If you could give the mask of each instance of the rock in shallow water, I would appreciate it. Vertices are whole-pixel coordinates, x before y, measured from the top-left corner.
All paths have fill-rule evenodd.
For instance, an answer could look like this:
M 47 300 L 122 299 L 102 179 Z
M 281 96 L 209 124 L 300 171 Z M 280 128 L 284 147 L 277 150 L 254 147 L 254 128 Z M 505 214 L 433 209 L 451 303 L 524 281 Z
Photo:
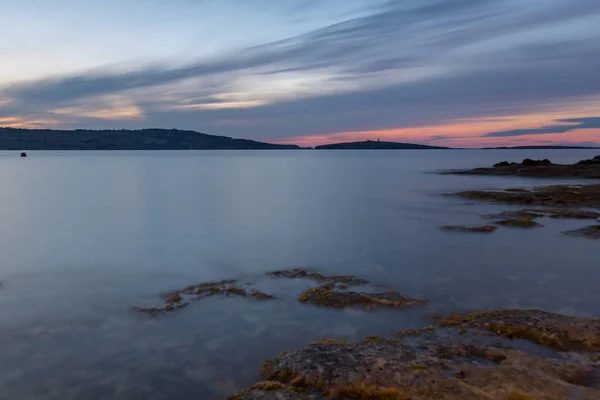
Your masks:
M 369 311 L 381 308 L 404 308 L 427 305 L 429 301 L 414 299 L 391 290 L 389 291 L 374 293 L 370 293 L 346 291 L 336 291 L 329 287 L 319 287 L 306 290 L 299 296 L 299 301 L 303 303 L 308 303 L 324 307 L 343 309 L 348 307 L 361 308 Z
M 592 239 L 600 239 L 600 225 L 592 225 L 580 229 L 567 231 L 566 231 L 562 233 L 568 236 L 580 236 Z
M 522 218 L 509 218 L 502 220 L 500 220 L 493 223 L 495 224 L 509 227 L 520 228 L 532 228 L 544 226 L 530 218 L 520 217 Z
M 465 232 L 484 233 L 491 233 L 495 231 L 497 227 L 491 225 L 475 226 L 456 225 L 454 226 L 442 226 L 441 228 L 442 230 L 457 231 Z

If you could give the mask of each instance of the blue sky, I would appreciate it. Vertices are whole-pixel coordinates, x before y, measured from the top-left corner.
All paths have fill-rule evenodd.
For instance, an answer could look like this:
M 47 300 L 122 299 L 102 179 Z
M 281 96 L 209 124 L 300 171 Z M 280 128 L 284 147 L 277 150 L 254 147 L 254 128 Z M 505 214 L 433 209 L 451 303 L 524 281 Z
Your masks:
M 262 140 L 308 144 L 373 138 L 447 145 L 473 146 L 503 144 L 600 143 L 600 78 L 600 0 L 335 0 L 111 0 L 99 1 L 0 0 L 0 23 L 5 33 L 0 41 L 0 126 L 55 128 L 135 128 L 154 127 L 192 129 L 209 133 Z

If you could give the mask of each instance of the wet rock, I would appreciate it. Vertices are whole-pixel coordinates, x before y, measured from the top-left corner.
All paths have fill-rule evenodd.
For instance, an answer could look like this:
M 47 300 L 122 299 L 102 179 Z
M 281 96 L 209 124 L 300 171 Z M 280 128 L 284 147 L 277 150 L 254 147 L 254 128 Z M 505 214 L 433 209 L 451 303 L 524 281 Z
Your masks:
M 382 292 L 372 293 L 356 292 L 348 291 L 340 292 L 327 287 L 315 287 L 302 292 L 298 299 L 301 303 L 307 303 L 325 307 L 342 309 L 348 307 L 352 307 L 361 308 L 367 310 L 373 310 L 379 308 L 403 308 L 421 306 L 428 304 L 428 300 L 417 300 L 401 294 L 393 290 Z
M 532 228 L 544 226 L 530 218 L 506 218 L 508 219 L 501 220 L 494 222 L 495 224 L 509 227 L 522 228 Z
M 284 353 L 277 358 L 265 362 L 261 370 L 261 376 L 265 381 L 257 385 L 266 385 L 270 390 L 253 387 L 229 399 L 249 400 L 270 399 L 301 399 L 326 398 L 342 400 L 360 399 L 397 400 L 432 400 L 507 399 L 528 398 L 555 400 L 573 398 L 585 400 L 598 399 L 600 393 L 591 386 L 597 381 L 592 366 L 552 359 L 545 359 L 510 349 L 501 349 L 464 339 L 439 338 L 429 344 L 410 346 L 395 340 L 385 340 L 336 341 L 328 340 L 309 344 L 298 349 Z M 281 397 L 274 397 L 274 393 L 281 393 Z M 272 383 L 279 382 L 280 386 Z
M 577 165 L 600 165 L 600 159 L 590 159 L 586 160 L 582 160 L 577 163 Z
M 320 273 L 298 268 L 299 269 L 292 269 L 269 272 L 265 275 L 273 277 L 293 279 L 300 278 L 313 280 L 320 283 L 329 283 L 349 285 L 351 286 L 368 284 L 369 281 L 349 275 L 334 275 L 328 276 Z
M 164 305 L 161 307 L 135 307 L 134 309 L 142 313 L 148 314 L 154 317 L 181 309 L 187 306 L 189 302 L 203 299 L 207 297 L 218 295 L 225 296 L 230 296 L 251 297 L 257 300 L 267 300 L 274 299 L 275 297 L 254 289 L 249 293 L 244 289 L 236 286 L 237 280 L 221 280 L 223 281 L 206 282 L 184 288 L 165 295 Z
M 551 218 L 558 219 L 600 219 L 600 213 L 595 211 L 582 210 L 576 209 L 530 209 L 528 210 L 523 210 L 526 212 L 533 213 Z
M 538 310 L 527 310 L 513 309 L 450 315 L 443 318 L 439 321 L 440 327 L 455 327 L 484 329 L 509 338 L 517 338 L 529 340 L 539 344 L 563 351 L 581 351 L 596 352 L 600 351 L 600 319 L 583 318 L 560 315 Z
M 258 300 L 266 300 L 275 299 L 275 296 L 267 294 L 258 290 L 254 290 L 250 293 L 250 297 L 251 296 Z
M 580 229 L 574 230 L 570 230 L 562 233 L 568 236 L 580 236 L 592 239 L 600 239 L 600 225 L 592 225 Z
M 23 152 L 20 154 L 21 159 L 22 158 L 26 158 L 27 157 L 27 153 Z
M 317 400 L 316 395 L 311 395 L 304 393 L 302 389 L 296 388 L 290 385 L 286 385 L 276 381 L 264 381 L 256 384 L 238 394 L 229 397 L 224 400 L 313 400 Z
M 455 226 L 444 226 L 440 228 L 444 230 L 457 231 L 466 232 L 489 233 L 493 232 L 498 228 L 496 227 L 491 225 L 475 226 L 470 226 L 459 225 Z
M 513 204 L 522 204 L 538 206 L 555 207 L 581 207 L 600 208 L 600 185 L 594 184 L 592 185 L 556 185 L 539 187 L 523 191 L 501 190 L 503 191 L 465 191 L 447 195 L 450 196 L 456 196 L 476 200 L 481 200 Z

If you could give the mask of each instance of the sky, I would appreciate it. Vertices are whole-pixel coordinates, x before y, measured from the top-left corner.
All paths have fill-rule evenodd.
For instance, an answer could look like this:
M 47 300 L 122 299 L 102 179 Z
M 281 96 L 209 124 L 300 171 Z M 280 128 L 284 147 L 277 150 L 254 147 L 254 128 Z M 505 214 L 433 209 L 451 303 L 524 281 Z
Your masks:
M 65 129 L 177 128 L 234 137 L 311 146 L 325 143 L 376 139 L 458 147 L 476 147 L 563 144 L 600 145 L 600 0 L 121 0 L 0 0 L 0 126 Z

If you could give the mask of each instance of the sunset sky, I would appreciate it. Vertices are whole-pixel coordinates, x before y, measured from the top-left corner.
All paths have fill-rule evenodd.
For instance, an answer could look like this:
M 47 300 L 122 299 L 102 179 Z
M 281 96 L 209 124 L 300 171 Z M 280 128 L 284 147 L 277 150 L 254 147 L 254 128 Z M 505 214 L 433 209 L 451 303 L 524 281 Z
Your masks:
M 73 129 L 78 128 L 176 128 L 266 141 L 306 145 L 372 139 L 462 147 L 544 144 L 600 145 L 600 0 L 102 0 L 0 0 L 0 126 Z

